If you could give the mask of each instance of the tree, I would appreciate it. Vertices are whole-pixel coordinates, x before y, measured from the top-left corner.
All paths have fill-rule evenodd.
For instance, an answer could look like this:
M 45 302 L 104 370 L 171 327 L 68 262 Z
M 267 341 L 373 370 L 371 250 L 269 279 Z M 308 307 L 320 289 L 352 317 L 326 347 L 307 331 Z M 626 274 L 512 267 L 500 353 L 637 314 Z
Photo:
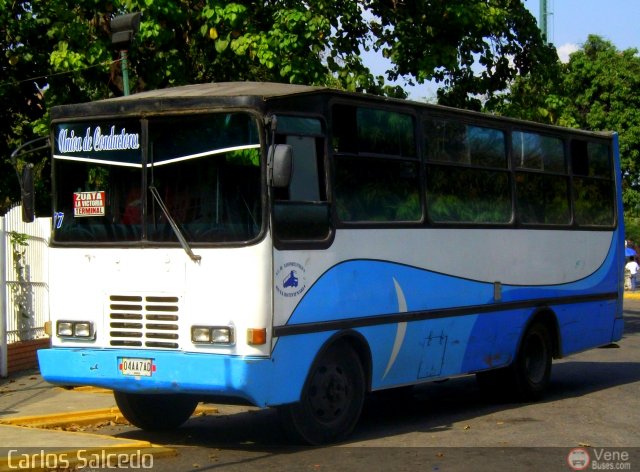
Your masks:
M 0 124 L 0 213 L 18 196 L 17 183 L 7 157 L 17 145 L 48 132 L 48 111 L 53 105 L 94 100 L 122 94 L 120 63 L 110 40 L 110 19 L 115 15 L 139 10 L 143 19 L 129 51 L 131 92 L 194 83 L 234 80 L 253 80 L 328 85 L 349 90 L 405 98 L 402 88 L 386 86 L 384 77 L 374 77 L 361 60 L 360 50 L 374 47 L 390 57 L 394 65 L 387 78 L 403 77 L 420 82 L 434 78 L 446 85 L 439 97 L 448 104 L 478 108 L 477 94 L 492 95 L 504 88 L 514 74 L 527 72 L 548 62 L 549 50 L 541 42 L 535 21 L 518 0 L 436 0 L 409 2 L 382 0 L 121 0 L 76 2 L 69 0 L 0 0 L 1 102 L 4 118 Z M 40 194 L 37 200 L 45 203 L 48 181 L 45 156 L 38 160 Z M 39 212 L 49 213 L 46 203 Z
M 0 55 L 0 178 L 0 215 L 4 213 L 9 206 L 19 195 L 19 189 L 15 171 L 9 160 L 10 153 L 21 144 L 36 137 L 38 133 L 33 130 L 32 123 L 42 117 L 45 110 L 45 106 L 41 90 L 47 82 L 44 76 L 48 70 L 47 66 L 50 48 L 45 35 L 42 35 L 42 22 L 33 17 L 26 2 L 18 3 L 0 0 L 0 38 L 3 54 Z
M 0 19 L 2 55 L 0 62 L 2 73 L 0 104 L 4 114 L 0 128 L 1 177 L 0 182 L 0 213 L 19 195 L 15 173 L 7 159 L 11 151 L 24 142 L 48 132 L 48 109 L 57 104 L 88 101 L 122 94 L 119 62 L 110 40 L 110 18 L 130 10 L 143 12 L 141 26 L 129 53 L 132 92 L 191 83 L 233 80 L 257 80 L 315 84 L 329 84 L 352 90 L 403 96 L 401 89 L 385 87 L 382 77 L 374 78 L 359 58 L 359 44 L 367 29 L 357 3 L 334 0 L 320 0 L 309 3 L 293 0 L 227 2 L 212 0 L 115 0 L 111 2 L 56 0 L 13 1 L 0 0 Z M 48 188 L 45 158 L 41 156 L 39 162 L 41 190 Z M 41 191 L 37 201 L 48 201 Z M 41 212 L 49 212 L 46 204 Z
M 421 83 L 432 79 L 445 84 L 438 92 L 438 100 L 442 104 L 466 108 L 481 109 L 481 98 L 490 99 L 497 93 L 505 90 L 515 77 L 531 74 L 546 74 L 558 60 L 554 47 L 544 45 L 535 19 L 520 0 L 438 0 L 420 1 L 370 0 L 366 2 L 375 16 L 372 22 L 372 30 L 376 36 L 375 48 L 379 49 L 393 62 L 393 67 L 388 73 L 390 80 L 403 76 Z
M 562 84 L 562 94 L 567 100 L 567 106 L 564 110 L 563 115 L 565 120 L 573 119 L 579 127 L 595 131 L 611 130 L 619 132 L 620 155 L 623 174 L 623 201 L 628 215 L 640 216 L 640 59 L 637 48 L 618 51 L 612 43 L 597 36 L 589 36 L 581 50 L 573 54 L 566 68 Z

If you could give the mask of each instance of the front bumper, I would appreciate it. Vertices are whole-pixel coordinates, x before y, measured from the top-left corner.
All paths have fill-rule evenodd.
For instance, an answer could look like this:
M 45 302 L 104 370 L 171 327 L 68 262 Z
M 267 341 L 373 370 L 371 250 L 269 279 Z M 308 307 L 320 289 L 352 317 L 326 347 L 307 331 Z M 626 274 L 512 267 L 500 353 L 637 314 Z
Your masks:
M 125 350 L 60 348 L 40 349 L 38 355 L 41 373 L 44 379 L 51 383 L 61 385 L 88 385 L 135 393 L 185 393 L 205 396 L 209 395 L 243 400 L 258 406 L 266 406 L 273 402 L 269 387 L 273 364 L 269 358 L 255 358 L 170 351 Z M 150 376 L 125 376 L 120 368 L 122 358 L 152 359 L 154 368 Z

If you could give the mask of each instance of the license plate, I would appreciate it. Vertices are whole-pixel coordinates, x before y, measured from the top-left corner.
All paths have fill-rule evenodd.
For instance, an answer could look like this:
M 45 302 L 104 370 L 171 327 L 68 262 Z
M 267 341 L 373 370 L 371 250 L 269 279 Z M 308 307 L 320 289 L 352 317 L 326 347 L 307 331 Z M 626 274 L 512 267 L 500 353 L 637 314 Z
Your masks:
M 123 375 L 140 377 L 141 376 L 150 377 L 155 370 L 155 366 L 153 363 L 153 359 L 139 358 L 121 358 L 119 364 L 119 369 Z

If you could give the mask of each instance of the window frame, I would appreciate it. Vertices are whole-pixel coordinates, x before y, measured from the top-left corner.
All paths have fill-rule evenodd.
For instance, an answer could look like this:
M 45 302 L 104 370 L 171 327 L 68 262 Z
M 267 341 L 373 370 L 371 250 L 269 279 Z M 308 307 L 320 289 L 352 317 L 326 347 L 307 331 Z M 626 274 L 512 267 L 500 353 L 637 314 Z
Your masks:
M 511 155 L 512 167 L 514 175 L 514 199 L 516 222 L 517 227 L 548 229 L 568 229 L 575 225 L 575 215 L 572 195 L 572 183 L 570 169 L 570 157 L 567 134 L 556 134 L 541 130 L 520 126 L 513 126 L 510 130 L 510 143 L 509 148 Z M 520 208 L 518 189 L 518 175 L 531 175 L 560 177 L 565 179 L 567 187 L 565 196 L 568 207 L 569 217 L 567 222 L 561 223 L 527 222 L 523 220 Z M 557 139 L 561 145 L 564 158 L 564 172 L 553 171 L 549 171 L 516 165 L 516 157 L 513 153 L 513 137 L 516 132 L 535 134 L 545 138 Z
M 413 107 L 406 107 L 375 103 L 359 100 L 331 99 L 327 104 L 330 125 L 328 146 L 330 150 L 329 154 L 330 162 L 330 189 L 332 201 L 332 218 L 337 229 L 358 228 L 412 228 L 423 227 L 426 221 L 425 216 L 425 206 L 424 193 L 425 179 L 422 152 L 420 122 L 420 116 Z M 343 220 L 340 216 L 338 210 L 338 198 L 336 194 L 337 182 L 336 162 L 342 158 L 358 160 L 374 159 L 384 161 L 412 162 L 417 164 L 417 179 L 418 203 L 420 207 L 419 219 L 414 220 Z M 335 149 L 334 142 L 336 135 L 334 131 L 336 124 L 334 117 L 336 106 L 346 106 L 354 108 L 357 116 L 357 109 L 362 108 L 408 116 L 412 120 L 415 155 L 411 156 L 371 153 L 365 152 L 340 152 Z
M 426 216 L 429 226 L 441 228 L 506 228 L 513 227 L 516 221 L 515 212 L 514 183 L 514 176 L 511 159 L 510 144 L 511 135 L 510 128 L 499 121 L 483 120 L 463 114 L 449 113 L 435 113 L 427 110 L 421 117 L 422 143 L 424 147 L 422 158 L 425 177 L 424 194 Z M 469 169 L 488 172 L 499 172 L 507 175 L 511 210 L 511 217 L 508 222 L 440 221 L 433 219 L 429 210 L 429 197 L 426 182 L 429 166 L 440 166 L 444 168 L 452 168 Z M 431 160 L 427 156 L 427 135 L 425 129 L 428 121 L 450 121 L 468 127 L 485 128 L 502 132 L 504 137 L 504 167 L 474 165 L 473 163 L 465 163 Z

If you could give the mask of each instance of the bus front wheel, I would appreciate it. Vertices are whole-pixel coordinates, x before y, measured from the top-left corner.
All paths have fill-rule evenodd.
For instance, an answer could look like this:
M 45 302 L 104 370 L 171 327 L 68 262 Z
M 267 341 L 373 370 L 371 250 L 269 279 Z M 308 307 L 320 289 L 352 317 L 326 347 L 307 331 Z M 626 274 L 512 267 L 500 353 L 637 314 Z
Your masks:
M 345 343 L 338 343 L 327 350 L 312 366 L 304 386 L 300 401 L 296 403 L 278 407 L 280 418 L 286 432 L 294 441 L 314 445 L 324 444 L 339 441 L 347 437 L 355 427 L 361 413 L 366 389 L 364 371 L 358 355 Z
M 130 423 L 139 428 L 150 431 L 169 430 L 179 427 L 192 415 L 198 403 L 196 399 L 187 395 L 173 394 L 143 394 L 114 391 L 115 402 L 123 415 Z

